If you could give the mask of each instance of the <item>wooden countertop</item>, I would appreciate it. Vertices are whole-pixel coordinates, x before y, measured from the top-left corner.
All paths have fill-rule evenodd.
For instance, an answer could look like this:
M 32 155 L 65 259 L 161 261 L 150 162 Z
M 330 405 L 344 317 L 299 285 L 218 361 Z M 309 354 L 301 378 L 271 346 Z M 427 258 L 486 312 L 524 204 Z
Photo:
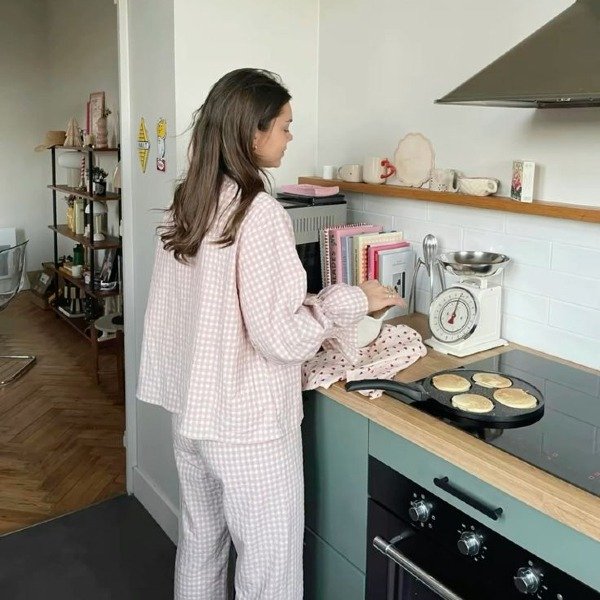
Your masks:
M 572 485 L 458 429 L 386 395 L 375 399 L 370 399 L 356 392 L 346 392 L 341 381 L 327 389 L 319 388 L 320 392 L 347 407 L 460 468 L 558 521 L 600 542 L 600 498 Z M 441 354 L 429 348 L 427 355 L 397 375 L 397 381 L 408 382 L 423 378 L 441 370 L 477 361 L 516 348 L 543 356 L 548 355 L 514 344 L 462 358 L 453 357 Z M 429 335 L 425 315 L 413 315 L 397 321 L 410 325 L 425 338 Z M 598 372 L 554 357 L 548 357 L 554 360 L 575 366 L 589 372 Z

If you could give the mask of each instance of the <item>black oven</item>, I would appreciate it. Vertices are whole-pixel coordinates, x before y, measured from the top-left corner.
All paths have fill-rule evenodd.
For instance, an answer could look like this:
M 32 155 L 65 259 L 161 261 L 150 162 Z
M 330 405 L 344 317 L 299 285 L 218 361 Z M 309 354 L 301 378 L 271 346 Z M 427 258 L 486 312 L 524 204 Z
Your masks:
M 374 458 L 369 456 L 369 483 L 366 599 L 371 600 L 505 600 L 529 598 L 553 600 L 600 600 L 600 594 L 518 546 Z M 497 519 L 502 515 L 502 507 L 487 506 L 478 499 L 470 496 L 468 490 L 457 489 L 445 476 L 435 479 L 435 484 L 485 514 L 484 518 Z

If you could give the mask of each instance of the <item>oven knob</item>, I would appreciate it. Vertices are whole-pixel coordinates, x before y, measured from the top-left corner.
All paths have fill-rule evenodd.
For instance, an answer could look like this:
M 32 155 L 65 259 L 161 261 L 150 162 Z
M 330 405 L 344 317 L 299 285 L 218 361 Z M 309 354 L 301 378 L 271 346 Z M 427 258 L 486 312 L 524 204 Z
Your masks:
M 481 539 L 476 533 L 472 532 L 463 532 L 460 537 L 457 543 L 458 548 L 461 553 L 466 556 L 476 556 L 479 552 L 481 544 Z
M 514 578 L 515 585 L 520 592 L 524 594 L 529 594 L 534 593 L 538 590 L 540 583 L 540 579 L 539 574 L 535 572 L 532 568 L 524 567 L 518 570 L 517 574 Z
M 429 519 L 431 512 L 431 505 L 423 500 L 416 500 L 411 502 L 411 505 L 409 509 L 409 516 L 413 522 L 420 522 L 424 523 Z

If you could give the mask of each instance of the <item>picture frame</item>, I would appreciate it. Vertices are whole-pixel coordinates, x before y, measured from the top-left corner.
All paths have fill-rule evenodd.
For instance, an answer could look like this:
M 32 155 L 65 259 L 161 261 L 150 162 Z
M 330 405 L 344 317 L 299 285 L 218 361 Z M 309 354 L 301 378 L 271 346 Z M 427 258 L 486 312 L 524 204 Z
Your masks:
M 53 278 L 52 275 L 45 271 L 41 271 L 38 275 L 36 280 L 32 288 L 38 295 L 45 295 L 48 291 L 53 282 Z
M 91 93 L 88 105 L 88 133 L 92 134 L 96 139 L 97 133 L 97 120 L 104 115 L 105 109 L 105 91 L 100 91 Z
M 107 283 L 111 281 L 113 277 L 114 270 L 114 266 L 116 261 L 117 249 L 115 248 L 110 248 L 106 250 L 100 272 L 99 278 L 101 283 Z

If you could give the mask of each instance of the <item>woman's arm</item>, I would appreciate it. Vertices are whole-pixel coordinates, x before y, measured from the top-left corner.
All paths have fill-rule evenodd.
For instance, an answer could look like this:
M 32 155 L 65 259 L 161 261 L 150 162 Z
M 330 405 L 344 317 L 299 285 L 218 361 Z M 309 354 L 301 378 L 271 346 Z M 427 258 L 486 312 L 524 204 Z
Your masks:
M 292 225 L 287 213 L 275 200 L 266 195 L 260 195 L 249 212 L 240 231 L 237 272 L 239 300 L 244 321 L 251 344 L 266 358 L 280 364 L 299 364 L 315 355 L 324 340 L 330 336 L 335 327 L 344 327 L 355 324 L 366 314 L 368 307 L 367 297 L 359 287 L 340 284 L 327 287 L 310 300 L 310 305 L 305 304 L 306 296 L 306 275 L 297 253 Z

